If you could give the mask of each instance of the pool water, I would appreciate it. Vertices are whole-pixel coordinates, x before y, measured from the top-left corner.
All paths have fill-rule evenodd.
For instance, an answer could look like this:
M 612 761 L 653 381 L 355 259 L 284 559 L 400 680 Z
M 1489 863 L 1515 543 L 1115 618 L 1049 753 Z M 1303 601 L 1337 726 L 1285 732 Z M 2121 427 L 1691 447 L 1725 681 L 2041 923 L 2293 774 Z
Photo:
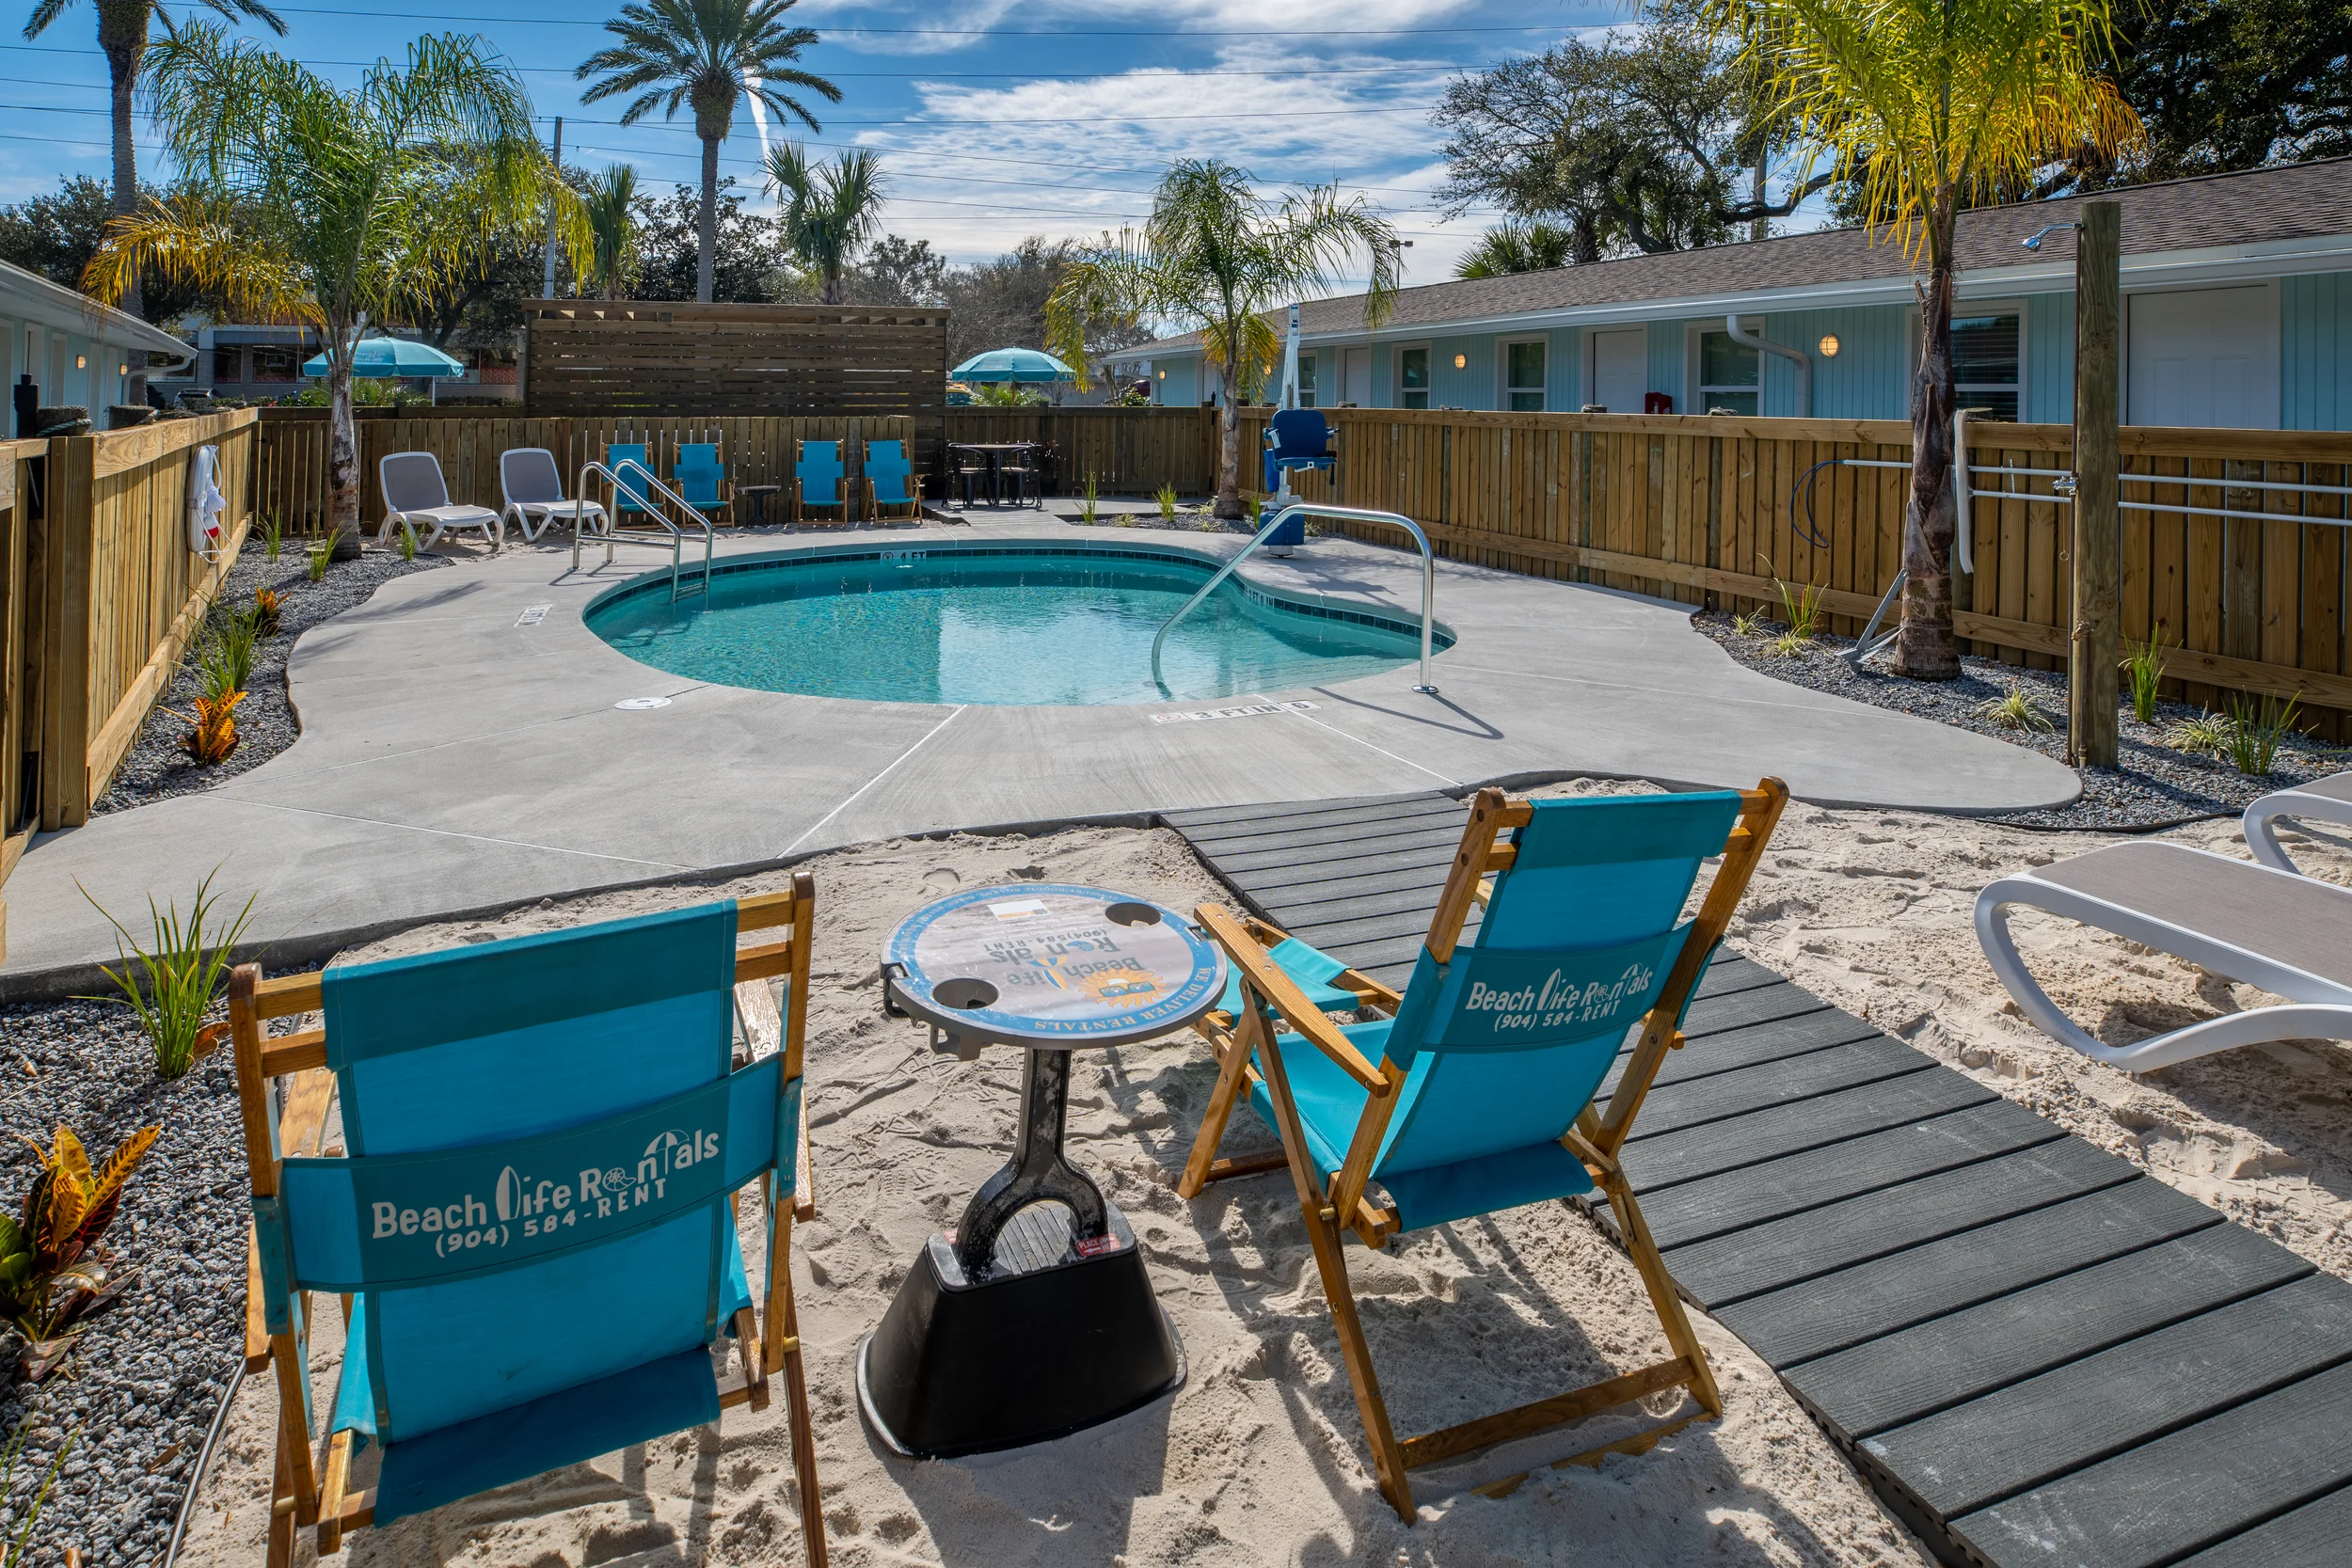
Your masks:
M 717 574 L 709 592 L 670 600 L 668 573 L 590 606 L 589 629 L 628 657 L 668 673 L 710 683 L 830 697 L 986 705 L 1092 705 L 1211 699 L 1349 680 L 1391 670 L 1419 658 L 1419 621 L 1370 622 L 1284 607 L 1231 578 L 1170 634 L 1161 659 L 1166 691 L 1153 682 L 1150 648 L 1159 628 L 1213 573 L 1209 564 L 1161 557 L 930 549 L 878 558 L 775 562 Z

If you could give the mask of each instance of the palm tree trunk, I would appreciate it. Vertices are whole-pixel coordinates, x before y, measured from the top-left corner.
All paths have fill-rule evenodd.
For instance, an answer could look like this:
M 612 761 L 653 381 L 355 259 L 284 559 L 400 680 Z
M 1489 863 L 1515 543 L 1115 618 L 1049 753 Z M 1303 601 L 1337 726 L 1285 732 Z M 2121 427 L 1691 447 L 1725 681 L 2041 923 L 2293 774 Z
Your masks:
M 1240 334 L 1237 329 L 1227 334 L 1224 382 L 1219 420 L 1218 483 L 1213 513 L 1219 520 L 1241 520 L 1246 515 L 1239 494 L 1239 435 L 1238 409 L 1241 355 Z
M 1955 641 L 1950 567 L 1958 520 L 1951 481 L 1951 421 L 1955 397 L 1951 338 L 1953 282 L 1949 239 L 1951 220 L 1948 207 L 1931 222 L 1940 222 L 1945 243 L 1931 245 L 1931 271 L 1923 293 L 1921 351 L 1912 406 L 1914 454 L 1911 493 L 1907 508 L 1903 564 L 1906 576 L 1899 637 L 1892 666 L 1896 673 L 1916 679 L 1948 680 L 1961 674 Z
M 708 304 L 713 299 L 716 236 L 716 208 L 720 141 L 705 135 L 702 139 L 701 203 L 698 223 L 698 248 L 696 284 L 696 299 Z
M 330 406 L 328 523 L 332 541 L 332 560 L 356 560 L 360 554 L 359 515 L 360 466 L 351 398 L 351 372 L 348 365 L 331 358 L 328 378 Z M 348 329 L 339 325 L 331 327 L 331 341 L 343 341 Z
M 133 118 L 133 90 L 138 63 L 135 51 L 118 60 L 110 49 L 113 184 L 111 208 L 118 218 L 136 212 L 138 195 Z M 144 404 L 146 391 L 146 351 L 136 349 L 130 354 L 131 370 L 124 396 L 130 404 Z M 118 305 L 131 315 L 144 317 L 143 293 L 136 273 L 132 275 Z M 139 28 L 144 32 L 145 20 L 142 16 Z

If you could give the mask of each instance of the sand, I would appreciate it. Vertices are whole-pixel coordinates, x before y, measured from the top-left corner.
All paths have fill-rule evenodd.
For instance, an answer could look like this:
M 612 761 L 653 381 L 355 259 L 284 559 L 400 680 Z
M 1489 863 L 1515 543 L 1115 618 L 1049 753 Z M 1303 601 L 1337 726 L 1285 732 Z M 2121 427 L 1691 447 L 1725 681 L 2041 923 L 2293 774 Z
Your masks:
M 885 932 L 920 903 L 959 888 L 1042 878 L 1112 885 L 1181 908 L 1222 895 L 1180 840 L 1163 832 L 1078 830 L 1035 838 L 950 838 L 863 846 L 809 862 L 820 893 L 807 1060 L 819 1217 L 799 1228 L 795 1254 L 829 1531 L 837 1563 L 876 1564 L 1923 1564 L 1928 1560 L 1751 1352 L 1696 1313 L 1728 1409 L 1642 1456 L 1535 1476 L 1500 1502 L 1466 1488 L 1629 1430 L 1624 1417 L 1415 1475 L 1419 1522 L 1405 1528 L 1372 1486 L 1355 1407 L 1288 1184 L 1279 1174 L 1221 1185 L 1187 1205 L 1172 1187 L 1212 1079 L 1205 1053 L 1187 1037 L 1076 1058 L 1069 1148 L 1133 1221 L 1189 1358 L 1189 1380 L 1173 1400 L 1073 1437 L 1007 1455 L 919 1465 L 886 1455 L 854 1407 L 852 1358 L 923 1242 L 1005 1158 L 1020 1079 L 1017 1053 L 990 1050 L 970 1065 L 930 1053 L 920 1027 L 880 1016 L 873 965 Z M 1975 890 L 2008 869 L 2106 842 L 1911 815 L 1792 807 L 1733 937 L 1783 973 L 2342 1274 L 2352 1259 L 2341 1194 L 2352 1178 L 2352 1054 L 2330 1045 L 2258 1048 L 2136 1079 L 2074 1057 L 2008 1010 L 1968 926 Z M 1574 1210 L 1544 1205 L 1410 1236 L 1385 1254 L 1349 1244 L 1348 1262 L 1399 1431 L 1421 1431 L 1559 1390 L 1666 1354 L 1629 1263 Z M 350 1562 L 584 1568 L 584 1564 L 797 1563 L 802 1553 L 781 1402 L 768 1412 L 730 1411 L 718 1430 L 682 1433 L 351 1538 Z M 2177 963 L 2058 922 L 2026 916 L 2021 937 L 2054 994 L 2104 1037 L 2121 1041 L 2256 999 Z M 275 1397 L 258 1381 L 243 1388 L 201 1492 L 182 1560 L 208 1566 L 260 1562 Z M 426 927 L 350 957 L 378 957 L 699 899 L 710 891 L 671 889 L 546 905 L 500 921 Z M 322 1402 L 331 1394 L 338 1337 L 326 1310 L 314 1356 Z M 2348 847 L 2296 845 L 2323 875 L 2352 881 Z M 2170 835 L 2243 855 L 2232 823 Z M 1271 1144 L 1244 1112 L 1228 1148 Z

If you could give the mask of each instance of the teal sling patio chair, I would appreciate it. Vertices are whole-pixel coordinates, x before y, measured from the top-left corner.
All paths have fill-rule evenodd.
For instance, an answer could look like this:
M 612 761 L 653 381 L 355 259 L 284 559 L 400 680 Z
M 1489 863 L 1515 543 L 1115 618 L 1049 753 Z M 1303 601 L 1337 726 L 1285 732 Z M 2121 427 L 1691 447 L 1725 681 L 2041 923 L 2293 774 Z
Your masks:
M 641 520 L 660 513 L 660 494 L 649 485 L 629 483 L 643 475 L 656 474 L 647 443 L 614 443 L 608 445 L 605 465 L 616 477 L 612 515 L 616 526 L 627 527 L 633 516 Z
M 718 442 L 678 444 L 672 483 L 685 500 L 711 521 L 731 520 L 733 487 L 726 476 Z
M 812 1566 L 827 1560 L 788 1256 L 802 1146 L 801 1069 L 815 887 L 804 873 L 784 893 L 264 981 L 253 964 L 232 972 L 230 1020 L 254 1210 L 248 1261 L 247 1370 L 276 1366 L 280 1430 L 267 1561 L 289 1562 L 296 1527 L 315 1526 L 319 1554 L 340 1551 L 344 1535 L 719 1418 L 723 1407 L 768 1405 L 770 1371 L 783 1370 L 804 1542 Z M 307 1346 L 314 1291 L 343 1296 L 346 1346 L 320 1457 Z M 735 1222 L 738 1194 L 751 1185 L 763 1200 L 768 1244 L 758 1274 L 748 1276 Z M 737 987 L 761 993 L 776 1050 L 736 1052 Z M 265 1038 L 266 1020 L 322 1012 L 323 1028 Z M 339 1101 L 344 1153 L 315 1153 L 332 1101 Z M 371 1447 L 381 1452 L 373 1487 L 355 1487 L 354 1467 Z M 738 932 L 782 927 L 786 940 L 738 949 Z M 781 1017 L 765 992 L 775 975 L 787 978 Z M 723 1349 L 740 1366 L 722 1380 L 713 1356 Z
M 792 518 L 796 524 L 805 520 L 811 509 L 839 510 L 841 523 L 852 522 L 850 488 L 839 441 L 795 439 L 794 453 Z
M 1401 995 L 1263 922 L 1204 904 L 1197 915 L 1234 965 L 1225 1005 L 1199 1025 L 1218 1055 L 1219 1076 L 1178 1190 L 1191 1198 L 1209 1181 L 1285 1165 L 1291 1173 L 1384 1495 L 1406 1523 L 1415 1518 L 1407 1471 L 1587 1418 L 1672 1387 L 1687 1388 L 1700 1410 L 1556 1463 L 1593 1463 L 1608 1452 L 1638 1452 L 1723 1405 L 1712 1375 L 1616 1158 L 1665 1053 L 1682 1042 L 1678 1025 L 1788 798 L 1781 781 L 1766 778 L 1755 790 L 1531 801 L 1481 790 L 1407 988 Z M 1346 1275 L 1342 1231 L 1377 1247 L 1395 1234 L 1517 1207 L 1589 1195 L 1598 1183 L 1674 1354 L 1666 1361 L 1560 1395 L 1399 1442 L 1391 1425 Z M 1216 1150 L 1245 1086 L 1253 1108 L 1282 1141 L 1280 1157 L 1220 1161 Z M 1724 857 L 1694 919 L 1679 919 L 1703 860 Z M 1603 1112 L 1593 1103 L 1612 1066 L 1624 1064 Z M 1334 1023 L 1325 1009 L 1355 1011 L 1367 1022 Z M 1462 936 L 1474 905 L 1486 914 L 1467 943 Z M 1516 1476 L 1479 1489 L 1502 1496 L 1518 1483 Z
M 921 477 L 914 474 L 901 440 L 867 441 L 862 466 L 868 520 L 877 521 L 882 517 L 882 509 L 904 507 L 910 520 L 921 520 Z

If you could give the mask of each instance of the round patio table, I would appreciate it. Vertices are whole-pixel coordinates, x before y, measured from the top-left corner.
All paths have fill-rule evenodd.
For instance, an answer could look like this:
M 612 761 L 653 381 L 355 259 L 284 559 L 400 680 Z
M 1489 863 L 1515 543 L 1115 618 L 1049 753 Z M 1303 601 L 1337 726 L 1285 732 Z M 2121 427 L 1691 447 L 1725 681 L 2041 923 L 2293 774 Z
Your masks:
M 779 495 L 784 487 L 779 484 L 738 484 L 735 494 L 749 499 L 752 526 L 759 526 L 765 523 L 764 506 L 768 497 Z
M 1184 1381 L 1184 1357 L 1172 1327 L 1153 1298 L 1138 1246 L 1122 1214 L 1064 1153 L 1071 1052 L 1151 1039 L 1187 1026 L 1213 1006 L 1224 986 L 1224 962 L 1216 948 L 1175 911 L 1108 889 L 1030 882 L 968 891 L 919 909 L 887 939 L 882 961 L 885 1009 L 930 1024 L 934 1045 L 968 1058 L 991 1043 L 1021 1047 L 1026 1054 L 1013 1158 L 978 1188 L 954 1229 L 934 1234 L 859 1356 L 859 1402 L 875 1433 L 899 1453 L 937 1457 L 1022 1446 L 1104 1421 L 1171 1391 Z

